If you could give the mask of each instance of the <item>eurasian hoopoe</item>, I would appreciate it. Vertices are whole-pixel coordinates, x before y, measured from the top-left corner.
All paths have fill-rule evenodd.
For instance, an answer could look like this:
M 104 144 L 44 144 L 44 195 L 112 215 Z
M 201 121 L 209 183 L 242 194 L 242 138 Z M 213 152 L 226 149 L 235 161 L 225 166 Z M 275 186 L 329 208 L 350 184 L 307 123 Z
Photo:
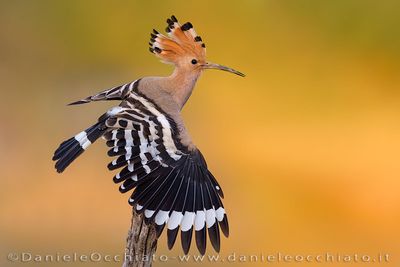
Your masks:
M 116 158 L 107 166 L 111 170 L 122 168 L 113 178 L 115 183 L 121 183 L 119 188 L 122 193 L 135 189 L 128 201 L 138 213 L 144 213 L 145 223 L 154 223 L 159 237 L 165 227 L 167 227 L 168 248 L 173 248 L 179 228 L 181 229 L 181 241 L 184 252 L 188 253 L 194 228 L 197 248 L 201 254 L 205 253 L 207 232 L 214 249 L 219 253 L 220 247 L 219 227 L 227 238 L 229 233 L 228 220 L 221 200 L 223 193 L 217 181 L 208 169 L 202 154 L 193 143 L 184 125 L 181 115 L 181 109 L 189 98 L 197 80 L 204 69 L 219 69 L 243 76 L 244 74 L 227 67 L 207 62 L 205 58 L 205 45 L 194 30 L 190 22 L 180 25 L 174 15 L 167 20 L 166 37 L 155 30 L 151 34 L 150 51 L 166 63 L 175 64 L 174 72 L 169 77 L 145 77 L 126 84 L 109 89 L 71 104 L 70 105 L 82 104 L 102 100 L 122 100 L 119 106 L 113 107 L 99 118 L 97 123 L 62 143 L 54 154 L 55 166 L 58 172 L 63 172 L 65 168 L 99 138 L 103 137 L 110 148 L 108 155 Z

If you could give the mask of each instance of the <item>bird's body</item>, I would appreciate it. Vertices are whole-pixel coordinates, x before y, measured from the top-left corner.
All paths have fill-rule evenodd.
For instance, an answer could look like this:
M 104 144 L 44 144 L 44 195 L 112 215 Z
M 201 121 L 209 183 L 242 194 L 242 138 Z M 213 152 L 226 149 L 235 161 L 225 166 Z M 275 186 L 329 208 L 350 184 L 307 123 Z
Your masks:
M 192 234 L 195 233 L 196 244 L 201 254 L 205 252 L 207 231 L 215 251 L 219 251 L 220 245 L 219 228 L 227 237 L 229 232 L 227 218 L 221 200 L 223 194 L 220 186 L 209 170 L 201 153 L 194 144 L 185 126 L 181 116 L 181 110 L 190 96 L 197 80 L 205 68 L 217 68 L 241 75 L 241 73 L 220 65 L 205 62 L 205 47 L 188 22 L 181 26 L 174 16 L 167 20 L 170 37 L 165 37 L 154 30 L 150 51 L 154 53 L 163 60 L 175 65 L 175 71 L 168 77 L 145 77 L 126 84 L 109 89 L 71 104 L 80 104 L 102 100 L 121 100 L 120 104 L 112 108 L 100 117 L 97 123 L 62 143 L 55 153 L 53 158 L 56 162 L 56 171 L 61 172 L 97 139 L 103 136 L 110 148 L 108 155 L 116 157 L 108 166 L 109 170 L 121 169 L 114 177 L 113 181 L 120 184 L 120 192 L 126 192 L 134 189 L 129 201 L 138 213 L 144 212 L 145 222 L 155 224 L 159 236 L 166 226 L 168 237 L 168 246 L 172 248 L 180 227 L 182 247 L 185 253 L 189 251 Z

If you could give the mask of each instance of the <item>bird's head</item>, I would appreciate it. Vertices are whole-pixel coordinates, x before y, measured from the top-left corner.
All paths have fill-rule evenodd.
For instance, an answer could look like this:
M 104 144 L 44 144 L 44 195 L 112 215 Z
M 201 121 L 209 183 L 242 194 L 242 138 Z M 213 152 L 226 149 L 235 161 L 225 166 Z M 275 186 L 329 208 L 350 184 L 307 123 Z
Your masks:
M 245 76 L 244 74 L 231 68 L 221 65 L 209 62 L 206 61 L 206 49 L 201 37 L 197 35 L 190 22 L 180 25 L 175 16 L 171 16 L 167 21 L 168 25 L 166 29 L 168 36 L 162 34 L 155 30 L 151 33 L 150 46 L 149 50 L 162 60 L 165 63 L 173 64 L 178 68 L 194 72 L 200 72 L 205 69 L 217 69 L 230 72 L 241 76 Z

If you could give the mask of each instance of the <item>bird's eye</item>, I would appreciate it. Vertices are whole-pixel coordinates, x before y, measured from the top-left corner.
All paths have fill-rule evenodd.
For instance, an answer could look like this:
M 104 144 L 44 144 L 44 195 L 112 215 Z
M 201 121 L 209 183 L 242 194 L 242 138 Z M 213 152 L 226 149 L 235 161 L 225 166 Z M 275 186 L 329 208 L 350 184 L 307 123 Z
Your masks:
M 197 64 L 199 62 L 195 59 L 192 59 L 191 62 L 193 65 Z

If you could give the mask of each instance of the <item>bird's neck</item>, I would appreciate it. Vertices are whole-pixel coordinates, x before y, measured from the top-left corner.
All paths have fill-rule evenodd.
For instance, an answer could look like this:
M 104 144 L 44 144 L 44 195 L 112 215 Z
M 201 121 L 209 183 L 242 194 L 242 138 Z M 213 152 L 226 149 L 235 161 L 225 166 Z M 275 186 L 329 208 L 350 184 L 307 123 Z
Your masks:
M 200 71 L 190 71 L 177 67 L 176 67 L 173 73 L 169 76 L 165 78 L 169 85 L 167 89 L 180 108 L 181 110 L 189 98 L 192 92 L 197 80 L 202 72 Z

